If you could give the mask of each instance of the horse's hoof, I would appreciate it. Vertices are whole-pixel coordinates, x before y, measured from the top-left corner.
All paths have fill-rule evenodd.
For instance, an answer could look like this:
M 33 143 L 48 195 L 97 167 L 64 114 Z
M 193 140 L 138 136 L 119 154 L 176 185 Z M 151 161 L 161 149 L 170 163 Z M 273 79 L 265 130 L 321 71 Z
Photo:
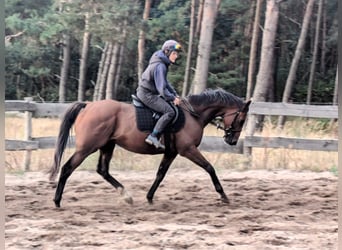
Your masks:
M 133 201 L 132 197 L 128 196 L 124 197 L 125 202 L 131 205 L 133 205 Z
M 120 193 L 121 197 L 122 195 L 125 202 L 131 205 L 133 204 L 133 199 L 129 194 L 124 188 L 119 188 Z
M 153 199 L 148 199 L 150 198 L 147 199 L 149 204 L 152 205 L 153 205 Z
M 54 200 L 54 201 L 56 208 L 60 208 L 60 202 Z
M 222 198 L 221 196 L 221 201 L 226 204 L 229 204 L 230 202 L 228 198 L 229 197 L 224 196 Z

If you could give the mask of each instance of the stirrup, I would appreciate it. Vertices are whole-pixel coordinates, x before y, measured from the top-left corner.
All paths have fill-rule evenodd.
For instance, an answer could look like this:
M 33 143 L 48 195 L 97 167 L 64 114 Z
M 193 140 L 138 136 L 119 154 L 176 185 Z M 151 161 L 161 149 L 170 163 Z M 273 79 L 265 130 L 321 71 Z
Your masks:
M 165 150 L 165 146 L 158 140 L 159 139 L 150 135 L 145 139 L 145 142 L 156 147 L 157 149 L 161 148 L 161 149 Z

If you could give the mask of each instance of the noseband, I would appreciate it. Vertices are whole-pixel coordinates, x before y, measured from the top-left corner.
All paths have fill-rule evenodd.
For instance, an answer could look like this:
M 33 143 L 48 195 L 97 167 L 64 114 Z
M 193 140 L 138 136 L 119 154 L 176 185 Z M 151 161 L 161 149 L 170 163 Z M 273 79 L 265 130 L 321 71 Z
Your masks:
M 223 130 L 225 132 L 225 136 L 228 136 L 233 133 L 240 132 L 243 130 L 239 129 L 241 130 L 237 130 L 233 128 L 233 124 L 235 123 L 237 118 L 240 113 L 240 111 L 234 111 L 236 112 L 225 114 L 221 117 L 223 118 L 227 116 L 230 116 L 235 115 L 235 116 L 230 126 L 227 128 L 222 127 L 220 124 L 215 122 L 216 121 L 211 121 L 211 124 L 213 124 L 219 129 Z

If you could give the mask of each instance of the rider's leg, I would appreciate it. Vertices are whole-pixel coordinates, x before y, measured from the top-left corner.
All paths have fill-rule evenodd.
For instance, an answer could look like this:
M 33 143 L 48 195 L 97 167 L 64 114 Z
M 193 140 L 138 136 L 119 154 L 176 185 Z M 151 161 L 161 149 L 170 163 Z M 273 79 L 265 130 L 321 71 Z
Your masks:
M 160 148 L 165 149 L 165 147 L 159 140 L 159 138 L 162 133 L 167 125 L 171 122 L 175 115 L 175 111 L 174 110 L 168 103 L 164 101 L 165 103 L 160 102 L 158 107 L 160 108 L 158 112 L 162 113 L 163 110 L 163 115 L 160 117 L 155 126 L 151 134 L 147 137 L 145 141 L 149 144 L 153 145 L 157 148 Z
M 162 98 L 157 95 L 145 90 L 142 88 L 138 88 L 137 93 L 138 98 L 148 107 L 157 112 L 162 114 L 162 115 L 157 122 L 154 128 L 152 133 L 147 137 L 145 141 L 149 144 L 153 145 L 158 148 L 165 148 L 165 146 L 159 142 L 159 138 L 160 136 L 163 132 L 166 126 L 171 122 L 175 115 L 175 110 L 171 107 L 169 103 L 167 102 Z

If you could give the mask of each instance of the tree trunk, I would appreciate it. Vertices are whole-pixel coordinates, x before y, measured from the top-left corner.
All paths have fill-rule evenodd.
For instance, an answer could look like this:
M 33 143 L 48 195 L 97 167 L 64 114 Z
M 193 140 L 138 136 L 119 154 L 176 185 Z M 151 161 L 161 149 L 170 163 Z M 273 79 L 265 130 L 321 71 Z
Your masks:
M 118 58 L 118 54 L 119 52 L 120 46 L 118 42 L 114 42 L 116 43 L 112 46 L 112 50 L 110 63 L 107 77 L 106 84 L 106 92 L 105 99 L 113 99 L 114 87 L 114 81 L 116 73 L 117 67 L 118 61 L 117 63 Z
M 207 85 L 206 85 L 208 74 L 208 69 L 210 57 L 211 47 L 214 28 L 216 18 L 217 14 L 220 4 L 221 0 L 205 0 L 204 2 L 203 19 L 201 25 L 201 32 L 200 39 L 198 47 L 198 52 L 196 66 L 196 70 L 193 83 L 193 93 L 196 94 L 200 93 L 204 91 Z
M 273 68 L 274 56 L 275 40 L 277 32 L 279 13 L 279 1 L 273 0 L 267 0 L 267 5 L 265 21 L 263 36 L 259 71 L 257 76 L 255 89 L 254 92 L 253 97 L 255 101 L 265 101 L 268 94 L 268 88 L 274 71 L 271 69 Z
M 83 41 L 81 54 L 80 63 L 79 75 L 78 94 L 78 101 L 83 101 L 84 99 L 85 93 L 84 95 L 86 82 L 85 82 L 87 70 L 87 61 L 91 34 L 90 36 L 89 27 L 89 13 L 85 13 L 85 30 L 83 36 Z
M 266 12 L 265 17 L 265 22 L 263 32 L 261 54 L 259 71 L 257 76 L 255 88 L 253 95 L 253 101 L 262 102 L 266 100 L 270 86 L 270 82 L 272 82 L 273 72 L 274 54 L 275 42 L 277 31 L 279 15 L 279 6 L 281 1 L 273 0 L 267 0 Z M 246 135 L 250 136 L 253 135 L 257 125 L 258 119 L 255 115 L 250 115 L 247 121 L 246 130 Z M 244 150 L 245 154 L 250 155 L 251 151 L 251 148 L 245 148 Z
M 113 98 L 116 99 L 117 99 L 118 95 L 118 88 L 120 80 L 121 74 L 121 70 L 124 57 L 125 46 L 123 42 L 120 46 L 120 48 L 118 58 L 118 63 L 116 73 L 114 84 L 114 89 Z
M 121 42 L 119 48 L 120 46 L 117 62 L 118 60 L 114 84 L 114 91 L 113 98 L 116 99 L 117 99 L 118 95 L 118 88 L 120 80 L 121 74 L 121 70 L 124 58 L 125 47 L 127 36 L 127 21 L 125 20 L 123 27 L 122 38 Z
M 183 87 L 182 93 L 182 97 L 185 97 L 188 93 L 188 87 L 190 78 L 191 70 L 191 62 L 193 49 L 193 45 L 195 22 L 195 10 L 196 0 L 192 0 L 191 3 L 191 16 L 190 21 L 189 38 L 188 47 L 186 64 L 185 71 Z
M 152 1 L 153 0 L 146 0 L 143 14 L 143 24 L 141 29 L 139 33 L 138 46 L 138 80 L 139 80 L 143 72 L 144 68 L 145 40 L 145 22 L 148 20 L 150 12 Z
M 103 50 L 102 51 L 101 58 L 99 64 L 99 66 L 97 74 L 97 79 L 94 87 L 93 100 L 94 101 L 98 100 L 99 98 L 99 90 L 101 79 L 102 74 L 104 65 L 106 58 L 106 56 L 108 48 L 108 42 L 105 42 L 105 45 Z
M 338 66 L 337 64 L 336 72 L 335 83 L 334 90 L 333 101 L 333 105 L 337 105 L 338 103 Z
M 290 97 L 293 86 L 296 76 L 296 74 L 300 58 L 302 53 L 304 49 L 305 41 L 307 34 L 309 26 L 312 13 L 313 6 L 315 0 L 308 0 L 307 6 L 306 8 L 301 31 L 296 49 L 294 57 L 292 61 L 288 77 L 285 86 L 282 99 L 283 102 L 288 102 L 288 101 Z M 282 129 L 285 122 L 285 117 L 283 116 L 279 116 L 278 123 L 278 128 Z
M 337 64 L 336 71 L 335 83 L 334 90 L 333 101 L 333 105 L 338 105 L 338 66 Z M 330 122 L 330 128 L 331 128 L 333 124 L 338 120 L 336 119 L 332 119 Z
M 308 85 L 307 96 L 307 104 L 308 106 L 311 102 L 312 93 L 312 89 L 315 73 L 317 60 L 317 56 L 319 43 L 319 38 L 321 21 L 322 11 L 322 0 L 319 0 L 318 12 L 317 16 L 315 32 L 314 47 L 313 56 L 310 69 L 310 73 Z
M 22 98 L 21 93 L 20 87 L 21 75 L 19 74 L 17 74 L 16 79 L 16 96 L 17 100 L 20 100 Z
M 326 43 L 327 23 L 327 19 L 326 4 L 326 0 L 323 0 L 322 12 L 322 36 L 321 43 L 322 41 L 321 48 L 321 58 L 320 72 L 323 76 L 325 73 L 325 64 L 326 58 L 325 60 L 326 54 Z
M 68 76 L 69 67 L 70 63 L 70 36 L 66 34 L 64 34 L 63 37 L 63 56 L 61 70 L 61 75 L 59 85 L 59 101 L 60 103 L 64 103 L 66 100 L 66 87 Z
M 197 21 L 195 33 L 195 37 L 197 37 L 197 39 L 200 35 L 202 21 L 203 17 L 204 1 L 205 0 L 199 0 L 199 6 L 197 16 Z
M 112 41 L 108 43 L 108 48 L 106 52 L 106 58 L 104 62 L 103 70 L 101 74 L 99 87 L 98 100 L 101 100 L 105 98 L 106 83 L 109 69 L 112 53 L 113 45 Z
M 257 48 L 259 37 L 260 23 L 261 7 L 263 0 L 255 0 L 257 1 L 256 6 L 254 22 L 253 27 L 253 32 L 250 51 L 250 56 L 248 70 L 247 90 L 246 95 L 246 100 L 248 100 L 251 98 L 254 84 L 254 78 L 256 66 Z

